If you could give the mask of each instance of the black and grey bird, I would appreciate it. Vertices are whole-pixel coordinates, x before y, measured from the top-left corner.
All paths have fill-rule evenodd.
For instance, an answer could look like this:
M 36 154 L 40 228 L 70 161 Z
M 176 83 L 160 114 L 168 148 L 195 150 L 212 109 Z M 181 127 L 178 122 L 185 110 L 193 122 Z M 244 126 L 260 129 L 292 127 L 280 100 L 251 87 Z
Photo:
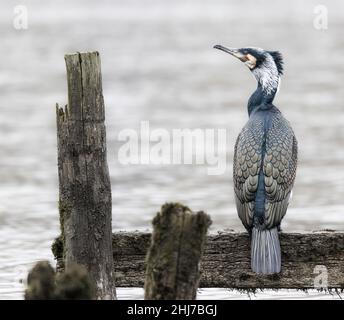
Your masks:
M 280 229 L 281 220 L 285 216 L 291 195 L 296 173 L 297 161 L 297 141 L 290 125 L 279 110 L 273 103 L 274 98 L 279 88 L 280 78 L 283 72 L 283 62 L 281 54 L 277 51 L 269 51 L 252 47 L 236 49 L 217 45 L 213 48 L 221 50 L 241 60 L 252 72 L 258 83 L 257 88 L 249 99 L 248 104 L 249 119 L 237 138 L 234 155 L 233 175 L 236 204 L 239 217 L 251 236 L 251 267 L 254 272 L 264 274 L 280 273 L 281 269 L 281 252 L 278 233 Z

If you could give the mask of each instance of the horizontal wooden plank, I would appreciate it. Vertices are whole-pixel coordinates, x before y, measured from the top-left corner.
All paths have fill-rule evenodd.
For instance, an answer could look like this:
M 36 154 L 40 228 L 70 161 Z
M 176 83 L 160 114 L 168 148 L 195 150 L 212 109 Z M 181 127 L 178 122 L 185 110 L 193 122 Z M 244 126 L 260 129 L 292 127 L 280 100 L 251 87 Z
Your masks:
M 282 270 L 280 274 L 264 276 L 252 273 L 250 269 L 250 247 L 249 238 L 246 233 L 224 232 L 208 236 L 204 254 L 201 264 L 201 276 L 200 287 L 215 287 L 244 289 L 267 288 L 279 289 L 283 288 L 304 289 L 314 288 L 314 282 L 319 273 L 327 269 L 328 288 L 344 288 L 344 232 L 324 231 L 308 233 L 280 233 L 282 256 Z M 144 283 L 145 263 L 145 256 L 150 243 L 150 234 L 138 232 L 119 232 L 113 234 L 114 266 L 117 287 L 143 287 Z

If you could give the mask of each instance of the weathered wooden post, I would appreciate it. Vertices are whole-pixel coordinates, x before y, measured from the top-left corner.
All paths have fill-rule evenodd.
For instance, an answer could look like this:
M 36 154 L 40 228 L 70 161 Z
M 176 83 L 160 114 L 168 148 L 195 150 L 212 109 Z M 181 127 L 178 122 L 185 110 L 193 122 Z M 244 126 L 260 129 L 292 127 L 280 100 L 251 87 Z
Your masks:
M 164 300 L 195 299 L 200 276 L 199 267 L 206 238 L 206 234 L 211 222 L 210 217 L 203 212 L 193 213 L 185 206 L 178 204 L 165 204 L 154 219 L 153 224 L 154 228 L 150 247 L 147 256 L 147 264 L 145 284 L 145 299 L 158 300 Z
M 208 234 L 200 266 L 201 274 L 199 288 L 229 288 L 243 290 L 268 289 L 294 289 L 303 290 L 314 289 L 314 281 L 316 276 L 323 272 L 328 275 L 328 289 L 342 290 L 344 293 L 344 232 L 327 230 L 311 232 L 291 233 L 281 233 L 280 237 L 282 253 L 282 270 L 281 274 L 259 275 L 252 272 L 250 261 L 250 240 L 247 232 L 238 232 L 228 230 Z M 147 252 L 151 244 L 152 233 L 142 232 L 115 232 L 113 236 L 114 250 L 116 281 L 116 287 L 140 287 L 144 285 L 146 268 L 145 263 Z M 57 249 L 54 254 L 58 260 L 61 255 L 61 250 Z
M 112 206 L 110 181 L 106 155 L 106 139 L 104 107 L 102 88 L 100 57 L 98 51 L 90 53 L 84 53 L 66 54 L 65 59 L 67 71 L 68 91 L 68 104 L 64 110 L 57 106 L 58 165 L 59 183 L 59 202 L 62 238 L 64 251 L 63 255 L 66 269 L 74 263 L 84 265 L 87 269 L 96 286 L 98 299 L 116 299 L 113 274 L 112 237 Z

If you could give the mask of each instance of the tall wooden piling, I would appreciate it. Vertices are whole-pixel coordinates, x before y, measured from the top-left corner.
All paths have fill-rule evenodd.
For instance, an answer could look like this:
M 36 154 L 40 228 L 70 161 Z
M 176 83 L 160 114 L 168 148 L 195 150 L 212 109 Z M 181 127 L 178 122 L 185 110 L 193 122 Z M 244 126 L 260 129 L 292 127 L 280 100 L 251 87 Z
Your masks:
M 66 54 L 65 59 L 67 72 L 68 92 L 68 105 L 63 109 L 57 106 L 58 165 L 59 183 L 59 202 L 62 238 L 64 251 L 63 255 L 66 269 L 75 263 L 85 265 L 97 287 L 97 299 L 116 299 L 116 294 L 113 276 L 112 233 L 111 219 L 112 211 L 111 189 L 106 152 L 106 139 L 104 105 L 102 86 L 100 58 L 98 51 L 89 53 Z
M 166 204 L 153 220 L 153 232 L 151 242 L 146 261 L 147 265 L 145 283 L 145 299 L 156 300 L 168 300 L 195 299 L 197 291 L 200 275 L 199 268 L 205 242 L 207 230 L 211 223 L 210 217 L 203 212 L 193 213 L 186 207 L 179 204 Z

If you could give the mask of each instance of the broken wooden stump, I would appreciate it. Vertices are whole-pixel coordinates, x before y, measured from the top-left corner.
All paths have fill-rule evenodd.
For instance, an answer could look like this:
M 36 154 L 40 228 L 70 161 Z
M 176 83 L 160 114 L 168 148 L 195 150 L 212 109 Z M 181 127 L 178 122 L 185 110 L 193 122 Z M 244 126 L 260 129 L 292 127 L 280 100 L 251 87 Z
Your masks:
M 67 71 L 68 93 L 68 104 L 64 109 L 57 106 L 58 166 L 59 182 L 59 206 L 63 249 L 63 260 L 66 268 L 75 263 L 85 266 L 96 286 L 98 299 L 116 299 L 113 272 L 112 243 L 112 227 L 111 218 L 112 209 L 111 190 L 106 151 L 105 115 L 102 88 L 100 58 L 98 52 L 83 53 L 67 54 L 65 58 Z
M 203 251 L 207 230 L 211 223 L 210 217 L 203 212 L 194 213 L 188 208 L 179 204 L 165 204 L 153 220 L 153 230 L 151 242 L 146 259 L 147 266 L 145 280 L 145 299 L 154 300 L 168 300 L 195 299 L 198 287 L 200 274 L 199 267 Z
M 48 300 L 55 299 L 55 271 L 48 261 L 38 261 L 28 274 L 27 281 L 27 285 L 24 296 L 24 300 Z
M 95 288 L 93 282 L 84 266 L 76 265 L 69 266 L 68 271 L 56 273 L 54 269 L 48 261 L 38 261 L 30 271 L 27 278 L 27 284 L 24 296 L 25 300 L 91 300 L 95 298 Z

